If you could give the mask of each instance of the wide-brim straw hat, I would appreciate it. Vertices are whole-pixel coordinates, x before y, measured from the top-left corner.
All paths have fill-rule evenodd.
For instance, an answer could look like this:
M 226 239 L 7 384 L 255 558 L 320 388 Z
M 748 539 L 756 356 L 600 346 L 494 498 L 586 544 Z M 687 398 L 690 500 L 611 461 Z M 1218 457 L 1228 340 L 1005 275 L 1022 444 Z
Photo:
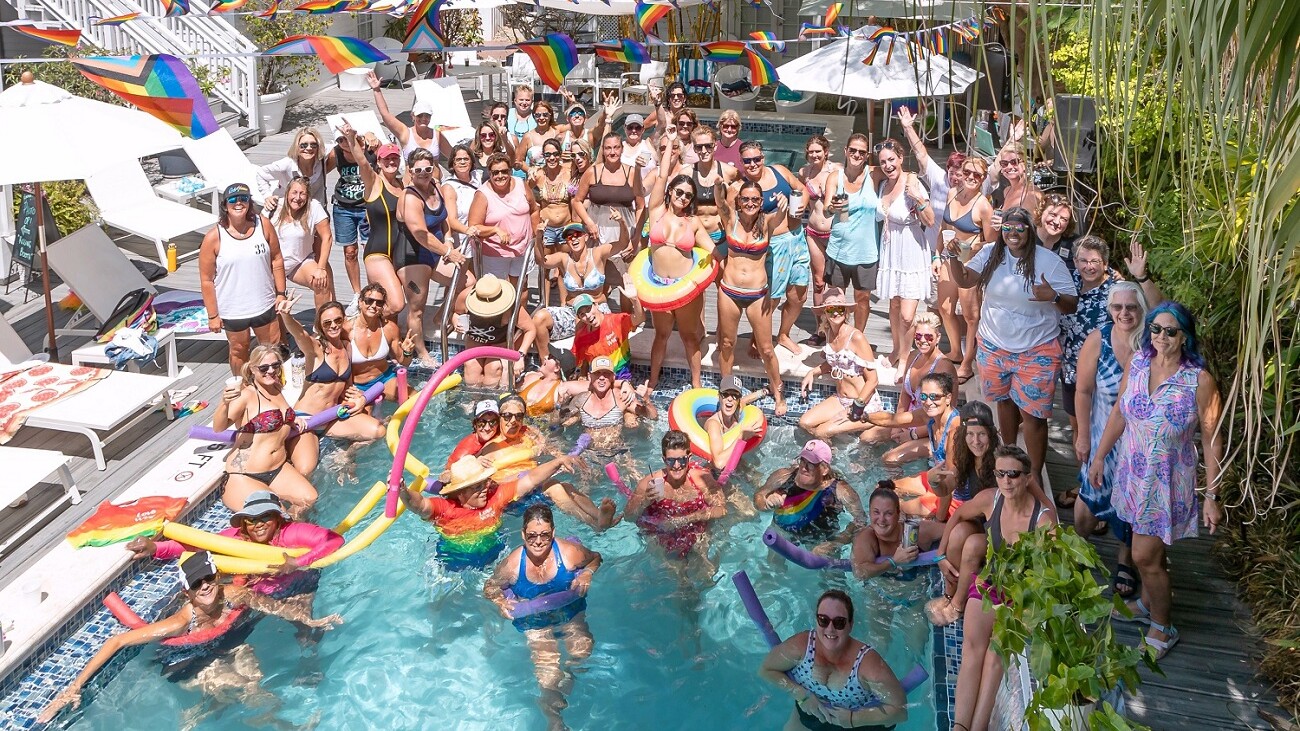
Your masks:
M 821 304 L 816 306 L 816 308 L 823 308 L 833 306 L 847 307 L 851 305 L 843 289 L 836 287 L 829 287 L 824 290 Z
M 513 305 L 515 297 L 515 291 L 512 283 L 500 279 L 491 274 L 486 274 L 478 279 L 473 290 L 467 298 L 467 308 L 470 313 L 487 318 L 498 316 L 508 311 Z
M 440 476 L 440 480 L 444 484 L 439 494 L 444 495 L 477 485 L 492 477 L 495 472 L 494 468 L 482 464 L 477 457 L 470 455 L 462 455 L 448 470 L 444 470 Z

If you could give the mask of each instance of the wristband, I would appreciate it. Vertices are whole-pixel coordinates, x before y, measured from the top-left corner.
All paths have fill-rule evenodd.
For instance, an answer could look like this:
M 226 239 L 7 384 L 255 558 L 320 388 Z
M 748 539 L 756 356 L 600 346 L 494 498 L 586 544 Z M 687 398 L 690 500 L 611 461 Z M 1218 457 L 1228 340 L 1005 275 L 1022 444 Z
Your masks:
M 1150 274 L 1140 277 L 1134 277 L 1134 281 L 1138 283 L 1144 283 L 1151 280 Z
M 896 563 L 892 557 L 888 557 L 886 560 L 889 565 L 894 569 L 899 571 L 899 567 Z
M 285 291 L 276 291 L 275 294 L 278 297 L 287 297 L 287 292 Z

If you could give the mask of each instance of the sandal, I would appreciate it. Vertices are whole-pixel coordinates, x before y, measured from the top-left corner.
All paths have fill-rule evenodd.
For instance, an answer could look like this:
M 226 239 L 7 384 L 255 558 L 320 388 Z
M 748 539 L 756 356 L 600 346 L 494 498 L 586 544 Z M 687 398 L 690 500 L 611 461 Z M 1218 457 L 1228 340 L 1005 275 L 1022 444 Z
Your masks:
M 1179 630 L 1171 624 L 1167 626 L 1150 621 L 1150 628 L 1166 635 L 1166 640 L 1160 640 L 1153 638 L 1148 635 L 1143 638 L 1141 645 L 1154 650 L 1154 659 L 1158 661 L 1164 658 L 1168 653 L 1178 642 L 1180 638 Z
M 1140 597 L 1131 603 L 1125 602 L 1131 616 L 1127 616 L 1118 609 L 1112 609 L 1111 614 L 1112 621 L 1127 623 L 1136 623 L 1151 624 L 1149 609 L 1144 605 Z
M 1126 600 L 1132 598 L 1141 587 L 1135 571 L 1130 566 L 1123 564 L 1118 564 L 1111 578 L 1111 585 L 1115 594 Z
M 1054 497 L 1055 504 L 1059 509 L 1066 510 L 1072 509 L 1077 501 L 1078 497 L 1078 488 L 1066 491 L 1061 494 Z
M 960 368 L 958 368 L 957 375 L 957 385 L 963 385 L 967 382 L 974 377 L 974 371 L 964 374 L 962 373 Z

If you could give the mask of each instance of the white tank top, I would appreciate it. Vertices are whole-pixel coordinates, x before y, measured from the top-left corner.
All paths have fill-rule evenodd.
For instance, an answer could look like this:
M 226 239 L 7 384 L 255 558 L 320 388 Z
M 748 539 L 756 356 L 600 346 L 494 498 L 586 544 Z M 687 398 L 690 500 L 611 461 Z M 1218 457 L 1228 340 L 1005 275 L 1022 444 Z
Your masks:
M 230 234 L 226 227 L 218 226 L 220 246 L 216 261 L 215 285 L 218 313 L 224 319 L 248 319 L 265 313 L 274 306 L 276 295 L 271 263 L 270 247 L 263 230 L 262 216 L 258 216 L 252 232 L 247 238 L 240 239 Z
M 440 152 L 436 137 L 426 145 L 416 135 L 414 128 L 408 128 L 408 136 L 406 144 L 402 146 L 402 165 L 406 167 L 409 156 L 418 149 L 426 149 L 433 155 L 435 163 L 438 160 Z

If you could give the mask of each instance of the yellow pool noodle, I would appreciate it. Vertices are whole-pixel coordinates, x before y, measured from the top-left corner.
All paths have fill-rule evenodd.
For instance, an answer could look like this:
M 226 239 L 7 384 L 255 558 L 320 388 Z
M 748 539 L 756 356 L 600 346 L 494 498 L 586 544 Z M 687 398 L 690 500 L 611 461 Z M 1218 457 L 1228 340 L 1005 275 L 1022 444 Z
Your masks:
M 307 552 L 307 548 L 290 548 L 265 545 L 211 533 L 181 523 L 165 522 L 161 533 L 166 537 L 186 545 L 206 550 L 214 554 L 214 558 L 219 554 L 223 556 L 255 560 L 263 563 L 270 562 L 277 564 L 282 563 L 284 553 L 296 556 Z

